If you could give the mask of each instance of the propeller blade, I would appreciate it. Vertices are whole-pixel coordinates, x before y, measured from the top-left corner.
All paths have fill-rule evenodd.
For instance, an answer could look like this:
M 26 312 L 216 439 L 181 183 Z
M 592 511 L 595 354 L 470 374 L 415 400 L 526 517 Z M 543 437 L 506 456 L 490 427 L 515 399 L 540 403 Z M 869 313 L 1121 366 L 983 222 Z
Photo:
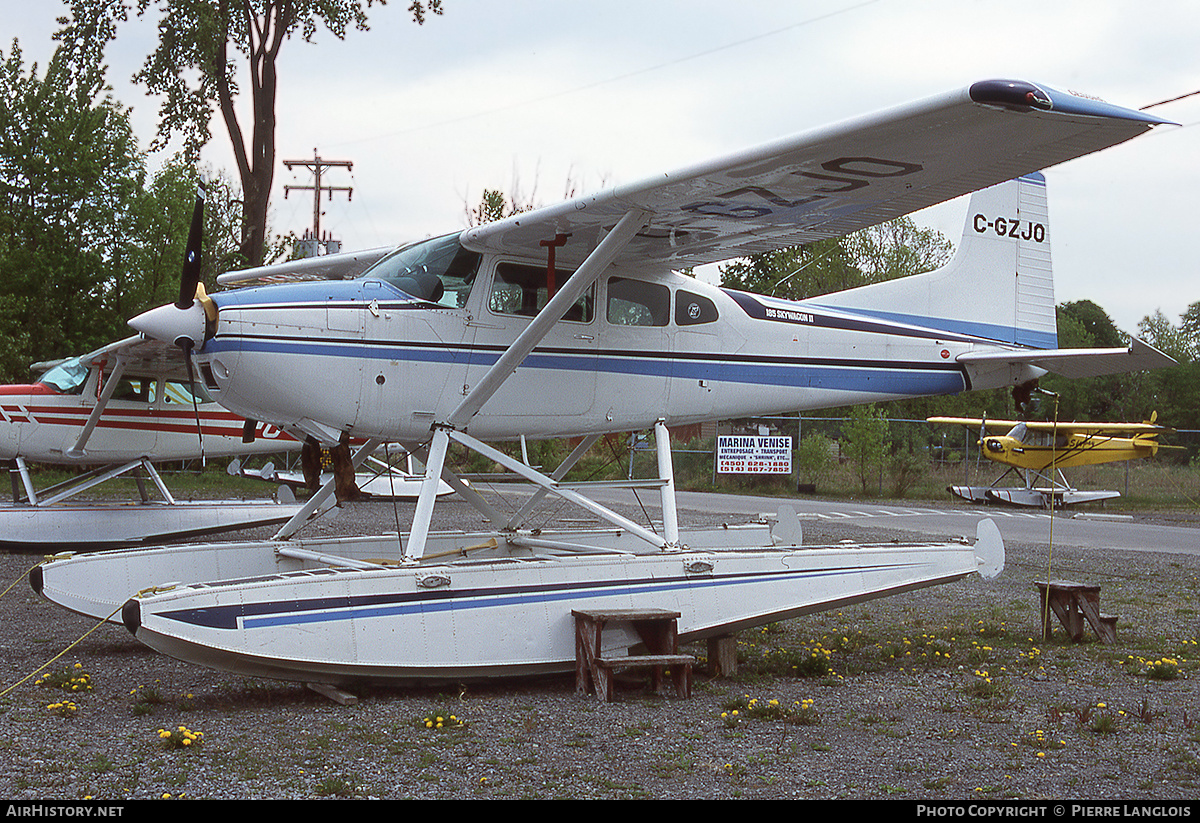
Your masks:
M 181 310 L 188 310 L 192 308 L 201 288 L 200 278 L 205 194 L 204 182 L 202 177 L 197 186 L 196 199 L 190 226 L 182 272 L 180 294 L 176 307 Z M 182 350 L 187 372 L 189 387 L 192 397 L 201 457 L 201 467 L 204 465 L 203 429 L 196 396 L 195 379 L 191 356 L 196 340 L 185 336 L 175 340 Z
M 205 192 L 203 181 L 197 187 L 197 194 L 185 254 L 179 299 L 176 304 L 179 309 L 188 309 L 193 303 L 200 280 L 200 267 L 203 233 L 203 219 Z

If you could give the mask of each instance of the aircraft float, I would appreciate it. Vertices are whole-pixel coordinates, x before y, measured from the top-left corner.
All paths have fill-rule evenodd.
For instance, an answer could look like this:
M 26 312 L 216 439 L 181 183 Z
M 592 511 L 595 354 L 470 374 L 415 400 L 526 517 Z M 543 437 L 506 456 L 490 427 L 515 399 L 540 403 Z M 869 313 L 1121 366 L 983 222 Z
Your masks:
M 0 507 L 0 548 L 50 550 L 67 546 L 121 546 L 287 522 L 299 509 L 290 493 L 282 500 L 176 500 L 152 462 L 293 451 L 302 444 L 277 427 L 262 423 L 250 424 L 213 401 L 200 385 L 188 379 L 182 358 L 153 341 L 134 336 L 82 356 L 32 366 L 41 376 L 31 384 L 0 386 L 0 459 L 8 464 L 13 483 L 13 504 Z M 100 501 L 79 499 L 90 489 L 124 475 L 135 477 L 139 494 L 137 501 Z M 44 490 L 35 488 L 29 462 L 88 469 L 84 473 Z M 154 499 L 147 480 L 158 490 Z
M 980 453 L 988 459 L 1006 466 L 1005 472 L 988 486 L 955 485 L 947 488 L 953 495 L 972 502 L 998 502 L 1021 506 L 1044 508 L 1105 500 L 1120 496 L 1119 492 L 1108 490 L 1081 491 L 1069 484 L 1062 470 L 1066 468 L 1153 457 L 1161 446 L 1157 437 L 1173 430 L 1156 424 L 1157 414 L 1143 423 L 1103 423 L 989 420 L 985 418 L 927 417 L 930 423 L 958 425 L 980 432 Z M 1019 487 L 999 485 L 1009 474 L 1016 474 L 1022 483 Z M 989 430 L 1004 433 L 988 435 Z
M 1083 96 L 1021 81 L 985 81 L 934 98 L 782 140 L 636 183 L 382 252 L 364 271 L 362 256 L 323 261 L 328 279 L 288 283 L 286 266 L 227 273 L 218 282 L 237 287 L 206 295 L 194 277 L 182 285 L 197 297 L 136 317 L 132 328 L 191 355 L 204 386 L 229 410 L 332 445 L 349 436 L 365 441 L 355 460 L 379 443 L 400 443 L 421 457 L 427 470 L 408 532 L 372 537 L 301 539 L 285 526 L 275 540 L 87 554 L 43 564 L 31 576 L 36 591 L 76 611 L 120 618 L 141 642 L 181 659 L 236 673 L 313 683 L 447 681 L 573 670 L 576 654 L 573 609 L 661 608 L 679 612 L 678 637 L 685 642 L 1001 569 L 1004 549 L 994 522 L 982 520 L 973 541 L 908 545 L 804 547 L 798 521 L 783 508 L 776 522 L 702 530 L 679 525 L 668 432 L 673 425 L 1004 386 L 1028 387 L 1048 372 L 1076 376 L 1155 368 L 1174 362 L 1141 341 L 1117 350 L 1058 350 L 1044 180 L 1038 170 L 1132 139 L 1166 121 Z M 964 238 L 950 264 L 938 271 L 797 302 L 735 292 L 704 283 L 676 271 L 850 232 L 972 192 Z M 631 483 L 658 490 L 662 524 L 641 525 L 595 502 L 566 473 L 601 435 L 651 428 L 657 436 L 658 477 Z M 515 514 L 500 510 L 461 482 L 444 461 L 451 443 L 474 450 L 533 483 L 537 490 Z M 488 522 L 478 533 L 433 532 L 431 522 L 439 480 L 449 482 Z M 553 471 L 535 470 L 491 443 L 527 438 L 579 437 L 579 446 Z M 603 529 L 555 530 L 531 526 L 532 507 L 550 493 L 577 503 L 608 523 Z M 605 655 L 626 653 L 640 641 L 630 626 L 606 633 Z

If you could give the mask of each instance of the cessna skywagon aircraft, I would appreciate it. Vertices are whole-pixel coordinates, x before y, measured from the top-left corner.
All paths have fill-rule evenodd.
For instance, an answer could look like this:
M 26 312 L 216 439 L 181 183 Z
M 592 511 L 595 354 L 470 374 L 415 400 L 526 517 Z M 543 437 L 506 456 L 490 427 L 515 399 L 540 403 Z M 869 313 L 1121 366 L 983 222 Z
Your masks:
M 971 502 L 1001 502 L 1024 506 L 1043 507 L 1097 501 L 1121 496 L 1115 491 L 1082 491 L 1071 486 L 1061 470 L 1065 468 L 1153 457 L 1161 446 L 1157 438 L 1173 429 L 1156 425 L 1157 414 L 1144 423 L 1097 423 L 995 420 L 948 417 L 930 417 L 927 422 L 963 426 L 980 433 L 980 453 L 988 459 L 1009 467 L 989 486 L 950 486 L 949 492 Z M 1021 487 L 1005 487 L 999 485 L 1009 473 L 1016 473 L 1023 483 Z M 988 430 L 1005 432 L 1001 435 L 987 435 Z
M 1027 388 L 1048 371 L 1074 376 L 1160 367 L 1173 361 L 1141 342 L 1115 350 L 1058 350 L 1044 180 L 1037 170 L 1131 139 L 1164 122 L 1152 116 L 1030 82 L 986 81 L 929 100 L 818 130 L 598 194 L 396 248 L 362 271 L 363 258 L 347 259 L 345 278 L 286 284 L 287 266 L 230 273 L 221 284 L 277 283 L 205 294 L 194 278 L 180 292 L 197 296 L 132 319 L 134 329 L 191 353 L 207 389 L 230 410 L 330 444 L 347 437 L 411 445 L 424 458 L 426 474 L 409 533 L 390 537 L 197 546 L 43 564 L 32 582 L 45 596 L 83 612 L 87 601 L 113 604 L 159 580 L 195 582 L 131 598 L 123 619 L 140 640 L 180 658 L 243 673 L 317 682 L 464 678 L 568 670 L 575 666 L 574 611 L 655 608 L 678 613 L 680 640 L 710 637 L 808 612 L 1001 569 L 1004 555 L 993 523 L 981 522 L 976 544 L 801 549 L 799 523 L 784 510 L 774 527 L 688 531 L 678 524 L 667 430 L 670 425 L 1003 386 Z M 980 189 L 970 206 L 963 240 L 953 261 L 940 271 L 796 302 L 722 290 L 674 270 L 842 235 Z M 660 490 L 662 527 L 640 525 L 595 503 L 562 477 L 603 433 L 655 428 L 660 477 L 639 482 Z M 508 515 L 462 485 L 444 463 L 451 441 L 475 450 L 540 487 L 528 504 Z M 547 476 L 487 444 L 521 437 L 583 436 L 579 448 Z M 550 492 L 578 503 L 613 525 L 609 531 L 555 532 L 530 526 L 531 507 Z M 478 534 L 436 534 L 429 531 L 440 476 L 477 508 L 490 526 Z M 605 635 L 605 655 L 624 655 L 640 641 L 627 624 Z
M 83 356 L 34 366 L 44 372 L 33 384 L 0 386 L 0 460 L 7 462 L 13 475 L 13 506 L 0 508 L 0 545 L 43 549 L 60 545 L 115 545 L 288 521 L 298 507 L 269 501 L 216 501 L 179 503 L 171 494 L 152 462 L 299 450 L 301 443 L 270 424 L 250 424 L 212 401 L 201 385 L 189 381 L 180 352 L 136 335 Z M 119 503 L 78 503 L 75 496 L 126 473 L 136 475 L 142 505 Z M 49 489 L 36 490 L 26 462 L 91 468 L 90 472 Z M 142 474 L 151 478 L 162 499 L 152 502 Z

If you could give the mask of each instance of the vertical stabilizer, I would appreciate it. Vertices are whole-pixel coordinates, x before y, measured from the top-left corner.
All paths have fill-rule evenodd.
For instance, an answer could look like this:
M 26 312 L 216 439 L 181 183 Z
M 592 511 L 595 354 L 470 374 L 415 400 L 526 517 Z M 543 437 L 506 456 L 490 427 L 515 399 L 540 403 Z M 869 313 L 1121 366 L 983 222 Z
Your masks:
M 962 239 L 951 261 L 939 270 L 814 298 L 803 302 L 864 312 L 874 317 L 976 336 L 994 341 L 1038 348 L 1057 347 L 1056 319 L 1045 178 L 1038 172 L 979 191 L 971 196 Z

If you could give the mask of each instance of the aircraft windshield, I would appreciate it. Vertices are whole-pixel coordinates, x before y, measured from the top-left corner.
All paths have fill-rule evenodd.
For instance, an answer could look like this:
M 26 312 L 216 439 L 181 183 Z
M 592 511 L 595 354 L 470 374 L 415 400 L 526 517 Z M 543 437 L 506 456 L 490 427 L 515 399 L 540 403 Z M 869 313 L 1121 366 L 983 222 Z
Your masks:
M 88 368 L 77 359 L 67 361 L 56 366 L 45 373 L 39 378 L 38 382 L 48 386 L 61 393 L 68 394 L 81 394 L 88 375 Z
M 363 278 L 384 280 L 414 297 L 454 308 L 464 306 L 478 270 L 481 256 L 462 248 L 456 234 L 428 240 L 404 247 L 384 258 L 364 272 Z

